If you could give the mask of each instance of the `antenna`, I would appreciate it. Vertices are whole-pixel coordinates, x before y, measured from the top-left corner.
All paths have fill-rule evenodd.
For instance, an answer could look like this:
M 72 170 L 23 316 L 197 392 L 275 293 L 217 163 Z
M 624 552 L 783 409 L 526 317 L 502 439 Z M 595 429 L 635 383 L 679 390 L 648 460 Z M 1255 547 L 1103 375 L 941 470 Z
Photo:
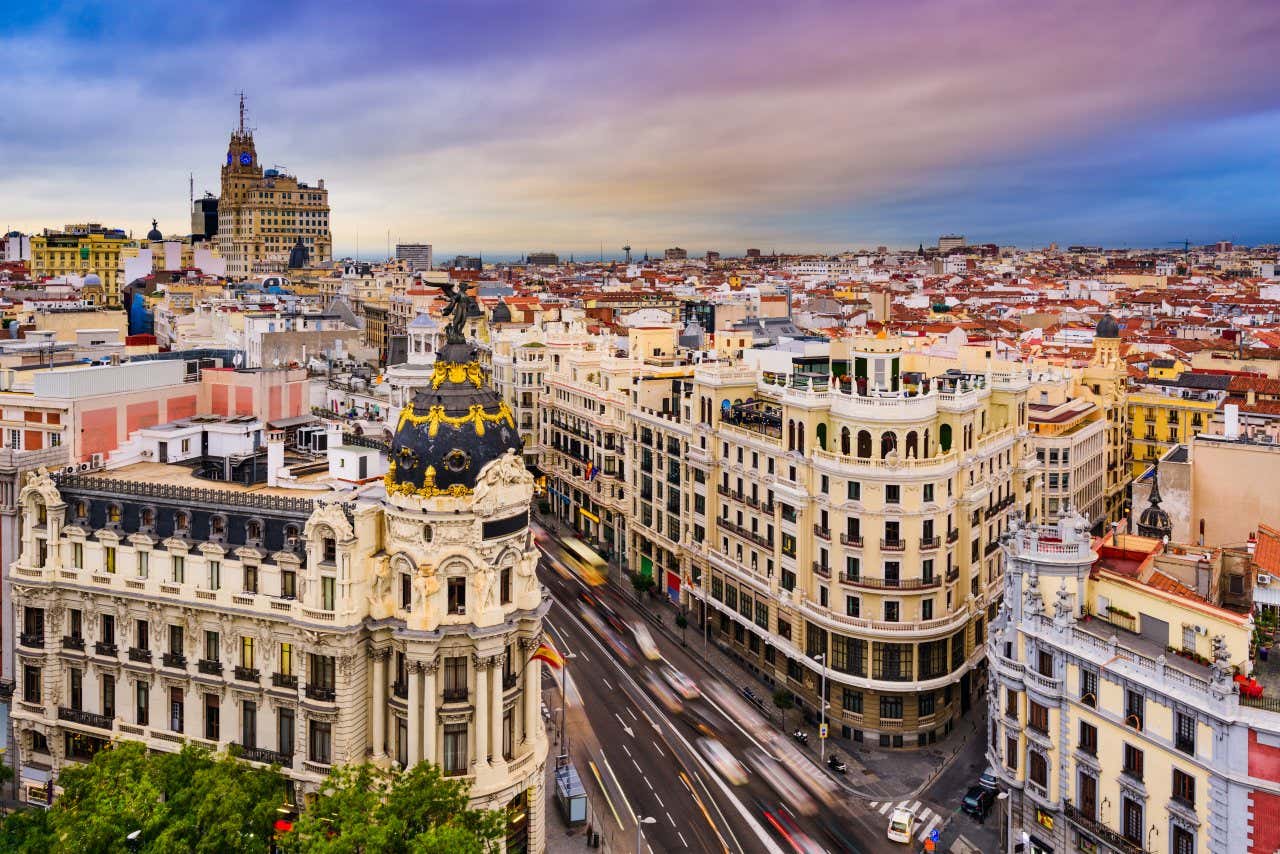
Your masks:
M 194 208 L 194 178 L 193 173 L 189 173 L 189 207 Z
M 246 133 L 245 120 L 245 98 L 243 90 L 239 94 L 239 133 L 242 137 Z

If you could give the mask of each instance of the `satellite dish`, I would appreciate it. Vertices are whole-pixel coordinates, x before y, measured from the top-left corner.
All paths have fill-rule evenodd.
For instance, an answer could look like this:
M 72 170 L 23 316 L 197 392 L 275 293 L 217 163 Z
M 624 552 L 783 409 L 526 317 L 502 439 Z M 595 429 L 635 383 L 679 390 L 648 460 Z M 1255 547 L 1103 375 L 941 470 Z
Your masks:
M 243 361 L 243 355 L 237 351 L 233 358 L 233 365 L 235 368 L 239 368 Z

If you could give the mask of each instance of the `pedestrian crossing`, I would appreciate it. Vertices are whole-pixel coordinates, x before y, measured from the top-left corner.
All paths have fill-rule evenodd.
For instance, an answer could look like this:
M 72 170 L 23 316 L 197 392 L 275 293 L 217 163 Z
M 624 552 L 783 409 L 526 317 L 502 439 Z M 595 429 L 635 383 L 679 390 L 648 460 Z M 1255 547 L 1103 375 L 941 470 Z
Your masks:
M 928 806 L 917 800 L 903 800 L 901 801 L 873 801 L 869 802 L 870 807 L 888 820 L 891 813 L 894 809 L 900 808 L 910 810 L 916 817 L 916 839 L 922 843 L 934 829 L 938 829 L 944 820 L 944 816 L 934 811 Z

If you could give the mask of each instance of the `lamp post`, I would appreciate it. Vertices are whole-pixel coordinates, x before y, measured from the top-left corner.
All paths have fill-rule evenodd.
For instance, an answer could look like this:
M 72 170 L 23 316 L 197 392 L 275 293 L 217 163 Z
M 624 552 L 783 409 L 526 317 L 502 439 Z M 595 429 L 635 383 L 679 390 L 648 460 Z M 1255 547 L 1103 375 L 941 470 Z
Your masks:
M 642 827 L 646 824 L 654 824 L 657 820 L 651 816 L 641 816 L 637 815 L 637 825 L 636 850 L 637 854 L 641 854 L 643 842 L 642 835 Z
M 1001 854 L 1007 854 L 1011 844 L 1011 812 L 1008 807 L 1009 793 L 1001 790 L 996 796 L 996 800 L 999 807 L 1000 837 Z
M 823 736 L 826 728 L 826 709 L 827 705 L 826 692 L 825 654 L 818 654 L 813 658 L 821 664 L 821 678 L 819 704 L 820 704 L 820 730 L 819 734 L 820 750 L 820 759 L 825 761 L 825 746 L 826 738 Z
M 567 757 L 569 752 L 568 748 L 566 722 L 566 703 L 568 672 L 568 662 L 577 657 L 575 653 L 566 651 L 563 655 L 566 664 L 561 668 L 560 689 L 562 702 L 560 720 L 560 743 L 562 755 Z

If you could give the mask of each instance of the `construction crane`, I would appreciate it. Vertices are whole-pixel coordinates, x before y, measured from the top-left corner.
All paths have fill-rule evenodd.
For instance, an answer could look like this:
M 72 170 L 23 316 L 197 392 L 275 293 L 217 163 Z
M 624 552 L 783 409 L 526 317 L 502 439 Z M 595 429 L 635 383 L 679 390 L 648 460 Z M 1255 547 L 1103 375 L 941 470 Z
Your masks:
M 1191 244 L 1191 241 L 1186 239 L 1179 241 L 1169 241 L 1168 245 L 1182 245 L 1184 252 L 1184 262 L 1186 265 L 1188 273 L 1190 273 L 1191 267 L 1189 260 L 1189 248 Z

